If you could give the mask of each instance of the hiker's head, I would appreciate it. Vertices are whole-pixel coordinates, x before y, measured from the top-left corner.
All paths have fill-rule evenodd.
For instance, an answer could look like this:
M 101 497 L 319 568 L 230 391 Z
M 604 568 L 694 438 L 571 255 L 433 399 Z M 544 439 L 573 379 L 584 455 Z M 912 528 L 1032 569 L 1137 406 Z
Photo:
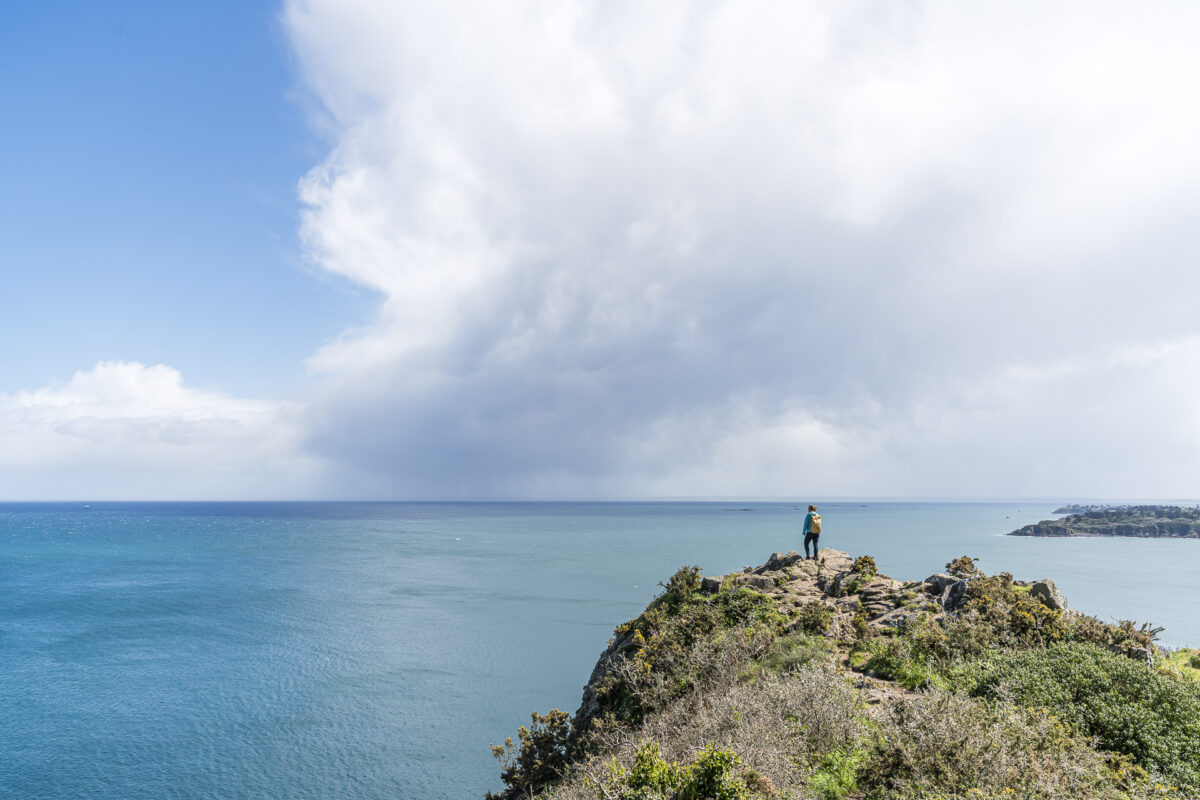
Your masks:
M 810 512 L 814 512 L 818 510 L 816 505 L 809 504 L 808 509 Z

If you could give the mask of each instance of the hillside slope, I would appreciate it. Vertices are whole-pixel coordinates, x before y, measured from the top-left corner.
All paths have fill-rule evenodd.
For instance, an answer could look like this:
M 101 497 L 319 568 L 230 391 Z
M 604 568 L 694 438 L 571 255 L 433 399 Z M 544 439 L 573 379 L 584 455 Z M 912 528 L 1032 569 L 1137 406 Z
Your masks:
M 618 627 L 592 673 L 575 716 L 559 711 L 533 715 L 532 724 L 495 750 L 507 789 L 491 798 L 674 800 L 777 798 L 1101 798 L 1196 797 L 1200 794 L 1200 688 L 1183 652 L 1166 659 L 1153 645 L 1154 629 L 1127 622 L 1112 626 L 1070 609 L 1052 581 L 1017 582 L 1009 575 L 986 576 L 963 556 L 922 581 L 903 581 L 877 574 L 873 559 L 824 549 L 817 560 L 775 553 L 761 566 L 722 576 L 702 577 L 698 567 L 682 567 L 641 615 Z

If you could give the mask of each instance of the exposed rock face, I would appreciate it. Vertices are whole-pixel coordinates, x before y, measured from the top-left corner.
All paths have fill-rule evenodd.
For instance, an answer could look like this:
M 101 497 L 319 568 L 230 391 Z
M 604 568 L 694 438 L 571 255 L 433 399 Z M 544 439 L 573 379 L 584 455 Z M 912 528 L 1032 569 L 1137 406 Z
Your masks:
M 768 593 L 776 586 L 775 582 L 772 578 L 762 574 L 753 574 L 735 577 L 734 582 L 737 585 L 743 585 L 763 593 Z
M 816 561 L 823 570 L 838 571 L 849 571 L 853 563 L 853 559 L 847 553 L 827 548 L 820 551 L 817 556 Z
M 963 604 L 967 587 L 973 577 L 969 577 L 959 580 L 945 588 L 939 598 L 939 602 L 943 609 L 947 611 L 952 611 L 957 609 Z
M 927 578 L 924 582 L 929 588 L 929 593 L 940 596 L 948 587 L 958 582 L 961 579 L 946 573 L 937 573 Z
M 1046 579 L 1033 582 L 1029 587 L 1031 596 L 1040 600 L 1044 605 L 1057 610 L 1067 610 L 1067 602 L 1062 593 L 1057 588 L 1053 580 Z

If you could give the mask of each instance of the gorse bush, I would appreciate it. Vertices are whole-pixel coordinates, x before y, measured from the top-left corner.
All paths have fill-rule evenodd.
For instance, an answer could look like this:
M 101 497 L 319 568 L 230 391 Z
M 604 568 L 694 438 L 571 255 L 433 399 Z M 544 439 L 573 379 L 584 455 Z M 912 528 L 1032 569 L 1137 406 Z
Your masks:
M 750 800 L 750 791 L 743 778 L 737 774 L 741 759 L 731 751 L 709 747 L 704 750 L 687 771 L 676 796 L 676 800 Z
M 702 578 L 701 568 L 697 565 L 682 567 L 673 574 L 666 584 L 659 583 L 665 590 L 661 596 L 661 601 L 670 608 L 676 608 L 693 600 L 694 594 L 700 590 Z
M 989 698 L 1009 698 L 1022 705 L 1044 707 L 1086 736 L 1096 737 L 1101 748 L 1130 756 L 1139 765 L 1192 792 L 1200 791 L 1200 683 L 1161 674 L 1148 665 L 1093 644 L 1076 642 L 1053 645 L 1046 650 L 1002 651 L 982 660 L 962 665 L 951 672 L 952 679 L 972 695 Z
M 743 660 L 762 651 L 778 636 L 787 620 L 769 597 L 743 586 L 724 589 L 712 595 L 701 594 L 699 567 L 683 567 L 664 585 L 665 591 L 640 616 L 617 627 L 614 640 L 619 647 L 615 666 L 595 689 L 600 708 L 621 722 L 635 722 L 653 710 L 705 684 L 725 660 Z
M 851 792 L 858 788 L 858 771 L 864 759 L 864 753 L 856 748 L 833 750 L 823 756 L 809 777 L 808 787 L 809 793 L 820 800 L 842 800 Z
M 1059 800 L 1096 800 L 1125 797 L 1117 777 L 1105 767 L 1105 759 L 1074 734 L 1064 722 L 1039 709 L 1026 709 L 1003 703 L 988 703 L 940 690 L 936 690 L 888 707 L 880 720 L 872 750 L 859 773 L 860 788 L 870 800 L 915 800 L 919 798 L 1055 798 Z
M 863 576 L 872 577 L 878 574 L 876 563 L 872 556 L 867 555 L 856 558 L 851 567 L 851 572 Z
M 861 610 L 856 613 L 851 622 L 851 626 L 854 637 L 857 641 L 863 641 L 874 637 L 875 633 L 874 629 L 869 623 L 869 619 L 865 611 Z
M 876 675 L 895 681 L 906 688 L 914 690 L 924 688 L 933 684 L 938 680 L 940 674 L 934 657 L 929 650 L 916 644 L 908 637 L 895 636 L 873 638 L 856 646 L 855 655 L 851 662 Z
M 977 572 L 967 584 L 963 597 L 962 612 L 975 615 L 972 624 L 986 626 L 991 634 L 990 646 L 1019 647 L 1039 647 L 1063 639 L 1066 634 L 1060 611 L 1050 608 L 1026 592 L 1017 590 L 1007 574 L 989 577 Z
M 502 764 L 501 779 L 508 788 L 500 794 L 487 793 L 488 800 L 514 800 L 531 796 L 536 792 L 561 778 L 571 760 L 570 734 L 571 730 L 569 715 L 565 712 L 555 709 L 544 716 L 534 711 L 530 727 L 520 726 L 518 733 L 519 744 L 515 744 L 511 738 L 506 739 L 504 745 L 492 745 L 492 753 Z
M 945 566 L 946 572 L 954 576 L 962 578 L 979 572 L 974 559 L 965 555 L 948 562 Z
M 718 690 L 684 697 L 634 725 L 601 723 L 595 732 L 595 757 L 578 762 L 566 781 L 541 796 L 551 800 L 593 800 L 617 796 L 615 779 L 614 765 L 632 772 L 639 747 L 650 741 L 658 746 L 660 759 L 668 764 L 691 765 L 706 748 L 736 754 L 740 765 L 727 773 L 745 783 L 751 797 L 803 799 L 812 795 L 808 787 L 814 774 L 833 764 L 825 759 L 829 753 L 856 751 L 867 729 L 855 689 L 825 660 L 782 674 L 763 673 L 753 682 L 732 683 Z
M 827 657 L 828 653 L 826 642 L 822 638 L 802 635 L 785 636 L 774 642 L 763 655 L 749 663 L 739 674 L 739 680 L 755 680 L 765 674 L 784 674 L 792 672 Z
M 798 609 L 797 626 L 802 630 L 812 634 L 824 635 L 829 631 L 834 613 L 834 609 L 819 601 L 808 601 Z
M 1121 620 L 1115 625 L 1109 625 L 1089 616 L 1081 615 L 1065 621 L 1065 638 L 1070 640 L 1088 642 L 1102 645 L 1117 652 L 1129 653 L 1148 650 L 1161 629 L 1153 627 L 1148 623 L 1138 624 L 1128 620 Z
M 877 568 L 873 557 L 866 555 L 855 560 L 851 567 L 849 576 L 840 586 L 838 594 L 840 595 L 857 593 L 874 579 L 877 574 Z
M 668 800 L 675 792 L 684 770 L 679 764 L 663 759 L 659 745 L 646 741 L 637 749 L 632 767 L 627 771 L 614 762 L 606 783 L 610 783 L 607 794 L 617 800 Z
M 632 767 L 627 769 L 612 761 L 608 771 L 598 782 L 599 796 L 616 800 L 751 800 L 751 793 L 744 778 L 739 774 L 740 758 L 732 752 L 709 747 L 703 750 L 691 764 L 684 765 L 664 759 L 660 748 L 655 742 L 644 742 L 638 747 Z

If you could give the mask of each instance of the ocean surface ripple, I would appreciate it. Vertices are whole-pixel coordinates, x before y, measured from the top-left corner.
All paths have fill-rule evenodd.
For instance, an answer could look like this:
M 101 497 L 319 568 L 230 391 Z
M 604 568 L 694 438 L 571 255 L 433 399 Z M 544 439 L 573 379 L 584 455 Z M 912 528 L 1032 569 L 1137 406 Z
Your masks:
M 0 793 L 2 798 L 424 798 L 477 798 L 500 785 L 487 745 L 513 735 L 532 710 L 576 709 L 582 684 L 615 625 L 639 613 L 666 577 L 683 564 L 700 564 L 709 575 L 760 563 L 774 550 L 799 549 L 802 506 L 786 503 L 386 503 L 110 504 L 0 504 Z M 1200 586 L 1193 578 L 1200 563 L 1200 540 L 1043 539 L 1004 537 L 1009 530 L 1052 516 L 1049 504 L 824 503 L 822 545 L 874 556 L 883 571 L 900 578 L 924 578 L 957 554 L 978 557 L 985 571 L 1054 578 L 1073 606 L 1106 619 L 1129 618 L 1164 625 L 1163 644 L 1200 646 Z

